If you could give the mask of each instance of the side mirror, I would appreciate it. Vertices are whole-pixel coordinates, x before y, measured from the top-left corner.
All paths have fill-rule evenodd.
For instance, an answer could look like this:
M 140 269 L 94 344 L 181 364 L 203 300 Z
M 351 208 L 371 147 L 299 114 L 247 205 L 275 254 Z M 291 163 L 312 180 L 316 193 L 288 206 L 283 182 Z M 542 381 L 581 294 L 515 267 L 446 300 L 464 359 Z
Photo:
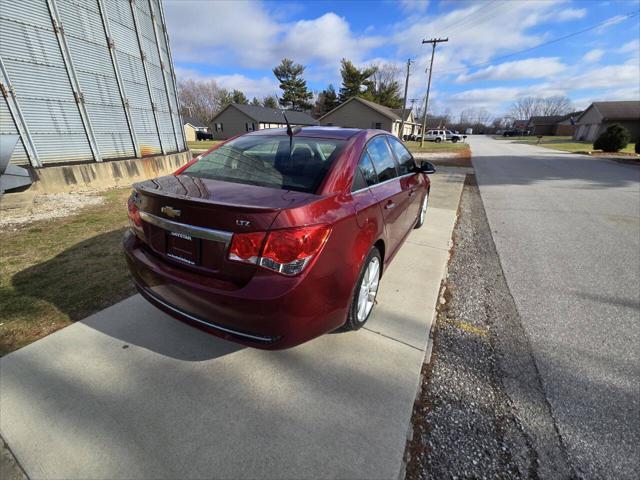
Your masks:
M 431 163 L 427 161 L 422 161 L 420 165 L 417 168 L 417 172 L 422 173 L 429 174 L 433 174 L 437 171 L 436 170 L 435 166 Z

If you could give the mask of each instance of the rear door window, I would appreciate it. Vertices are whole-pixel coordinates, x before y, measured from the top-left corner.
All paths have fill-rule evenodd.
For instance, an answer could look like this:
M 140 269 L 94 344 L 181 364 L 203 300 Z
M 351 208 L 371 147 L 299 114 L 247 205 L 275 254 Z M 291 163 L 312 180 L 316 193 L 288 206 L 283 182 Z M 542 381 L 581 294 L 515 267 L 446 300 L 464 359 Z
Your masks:
M 394 178 L 398 175 L 395 161 L 387 142 L 383 136 L 378 136 L 370 141 L 367 147 L 367 152 L 374 166 L 379 182 L 383 182 Z
M 399 165 L 400 175 L 404 175 L 413 172 L 415 167 L 415 162 L 411 154 L 407 149 L 397 138 L 389 136 L 388 139 Z
M 368 153 L 364 153 L 356 169 L 352 190 L 355 191 L 363 189 L 373 185 L 378 182 L 376 173 Z

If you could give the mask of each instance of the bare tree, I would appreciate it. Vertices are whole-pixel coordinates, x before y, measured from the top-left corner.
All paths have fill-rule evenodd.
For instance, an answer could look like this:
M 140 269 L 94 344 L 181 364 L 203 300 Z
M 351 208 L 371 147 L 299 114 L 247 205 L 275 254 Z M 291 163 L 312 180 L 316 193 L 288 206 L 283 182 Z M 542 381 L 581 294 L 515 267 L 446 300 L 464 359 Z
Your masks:
M 193 117 L 207 125 L 211 124 L 213 119 L 217 113 L 229 103 L 230 99 L 230 95 L 228 91 L 219 87 L 215 80 L 201 81 L 190 79 L 178 81 L 181 114 Z
M 509 110 L 509 115 L 516 119 L 523 120 L 527 120 L 534 116 L 546 116 L 561 115 L 569 113 L 573 110 L 573 106 L 569 98 L 562 96 L 539 97 L 530 96 L 517 99 L 511 106 Z

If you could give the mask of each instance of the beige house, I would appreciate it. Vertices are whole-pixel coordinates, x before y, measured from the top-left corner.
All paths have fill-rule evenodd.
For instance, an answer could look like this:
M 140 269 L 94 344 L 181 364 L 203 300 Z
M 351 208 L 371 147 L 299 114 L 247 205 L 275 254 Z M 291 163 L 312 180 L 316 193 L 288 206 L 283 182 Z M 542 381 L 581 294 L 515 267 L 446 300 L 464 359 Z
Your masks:
M 594 102 L 577 118 L 575 131 L 572 139 L 593 142 L 612 124 L 620 124 L 630 132 L 632 141 L 635 142 L 640 136 L 640 101 L 612 101 L 608 102 Z
M 203 123 L 199 121 L 192 117 L 184 116 L 183 119 L 184 125 L 183 125 L 185 136 L 186 142 L 192 142 L 197 140 L 197 132 L 207 133 L 208 129 Z
M 338 126 L 351 128 L 372 129 L 381 129 L 400 137 L 400 127 L 403 113 L 402 109 L 394 109 L 357 97 L 353 97 L 318 119 L 320 124 L 328 126 Z M 411 108 L 404 110 L 405 121 L 404 130 L 404 136 L 408 136 L 412 134 L 418 134 L 421 125 L 416 123 Z
M 230 104 L 215 116 L 211 126 L 213 138 L 223 140 L 236 135 L 263 129 L 274 128 L 282 128 L 286 127 L 286 122 L 282 110 L 244 104 Z M 318 123 L 314 118 L 304 112 L 288 111 L 283 111 L 292 126 L 304 126 L 317 125 Z

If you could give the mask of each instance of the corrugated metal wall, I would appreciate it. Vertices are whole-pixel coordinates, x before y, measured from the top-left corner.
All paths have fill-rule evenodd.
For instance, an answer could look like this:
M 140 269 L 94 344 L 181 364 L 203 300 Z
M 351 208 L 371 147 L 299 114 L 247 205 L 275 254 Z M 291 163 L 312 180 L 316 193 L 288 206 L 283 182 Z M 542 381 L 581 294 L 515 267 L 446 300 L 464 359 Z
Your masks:
M 181 151 L 186 148 L 177 102 L 174 73 L 161 5 L 158 0 L 13 0 L 0 0 L 0 59 L 3 100 L 0 104 L 0 134 L 20 134 L 21 138 L 12 158 L 12 163 L 44 166 L 48 164 L 123 158 Z

